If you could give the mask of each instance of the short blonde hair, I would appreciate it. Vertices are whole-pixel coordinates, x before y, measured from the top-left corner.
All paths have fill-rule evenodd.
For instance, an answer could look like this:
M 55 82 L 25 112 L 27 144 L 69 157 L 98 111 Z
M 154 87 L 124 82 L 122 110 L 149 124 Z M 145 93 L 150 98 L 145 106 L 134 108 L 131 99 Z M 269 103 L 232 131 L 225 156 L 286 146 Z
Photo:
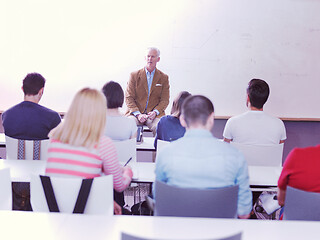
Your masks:
M 84 88 L 78 92 L 75 96 L 65 117 L 63 122 L 50 132 L 49 137 L 74 146 L 81 146 L 89 148 L 94 148 L 99 142 L 104 130 L 106 122 L 106 100 L 102 93 L 94 89 Z

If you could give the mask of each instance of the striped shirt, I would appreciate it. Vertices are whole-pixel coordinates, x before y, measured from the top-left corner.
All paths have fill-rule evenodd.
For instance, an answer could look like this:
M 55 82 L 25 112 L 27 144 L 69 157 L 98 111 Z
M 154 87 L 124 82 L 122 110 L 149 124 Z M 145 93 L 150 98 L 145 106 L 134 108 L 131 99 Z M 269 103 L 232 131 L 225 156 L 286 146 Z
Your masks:
M 103 173 L 106 175 L 113 175 L 113 186 L 116 191 L 121 192 L 130 184 L 131 180 L 130 176 L 123 172 L 123 168 L 119 163 L 116 150 L 110 138 L 103 136 L 97 148 L 91 149 L 83 147 L 68 145 L 57 140 L 51 139 L 48 149 L 48 157 L 46 169 L 46 175 L 51 176 L 67 177 L 90 178 L 99 177 Z

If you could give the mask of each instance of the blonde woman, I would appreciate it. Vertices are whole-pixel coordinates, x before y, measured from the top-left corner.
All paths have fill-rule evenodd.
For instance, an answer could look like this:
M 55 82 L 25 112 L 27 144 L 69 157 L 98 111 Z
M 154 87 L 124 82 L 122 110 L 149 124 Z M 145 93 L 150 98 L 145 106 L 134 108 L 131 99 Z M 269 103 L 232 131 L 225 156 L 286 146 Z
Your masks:
M 110 138 L 103 136 L 103 132 L 106 124 L 106 101 L 104 96 L 97 90 L 88 88 L 84 88 L 76 94 L 66 115 L 63 122 L 49 133 L 50 141 L 48 152 L 48 157 L 46 171 L 46 175 L 51 176 L 91 178 L 100 177 L 102 172 L 107 175 L 112 174 L 113 178 L 114 189 L 119 192 L 123 192 L 130 183 L 133 175 L 130 167 L 121 167 L 118 161 L 116 150 Z M 122 213 L 115 204 L 115 213 Z

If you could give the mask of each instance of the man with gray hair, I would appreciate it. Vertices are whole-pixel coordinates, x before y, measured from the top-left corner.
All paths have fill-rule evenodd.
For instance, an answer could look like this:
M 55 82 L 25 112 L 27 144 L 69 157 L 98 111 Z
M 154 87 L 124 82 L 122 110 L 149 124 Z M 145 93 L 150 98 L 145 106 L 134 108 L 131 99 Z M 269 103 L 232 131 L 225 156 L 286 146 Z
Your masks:
M 167 75 L 156 68 L 157 63 L 160 61 L 160 50 L 152 47 L 147 49 L 145 59 L 146 63 L 145 67 L 135 72 L 131 73 L 127 86 L 125 97 L 127 107 L 127 111 L 126 115 L 135 119 L 137 125 L 147 125 L 154 135 L 155 135 L 157 124 L 161 116 L 165 115 L 165 110 L 169 103 L 169 86 L 168 75 Z

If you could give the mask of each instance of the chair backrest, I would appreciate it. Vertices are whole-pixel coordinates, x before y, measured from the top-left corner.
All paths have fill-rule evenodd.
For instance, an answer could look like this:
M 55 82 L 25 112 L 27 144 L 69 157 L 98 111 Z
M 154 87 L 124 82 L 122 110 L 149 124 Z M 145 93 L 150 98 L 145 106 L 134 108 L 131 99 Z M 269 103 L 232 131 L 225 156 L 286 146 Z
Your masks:
M 153 238 L 144 237 L 140 237 L 136 236 L 126 233 L 122 232 L 121 235 L 121 240 L 152 240 L 161 240 L 160 238 L 156 238 L 152 237 Z M 199 237 L 199 238 L 193 240 L 241 240 L 242 236 L 242 232 L 241 232 L 234 234 L 234 235 L 221 238 L 203 238 Z M 183 240 L 183 238 L 177 238 L 177 240 Z M 187 238 L 185 239 L 189 239 L 191 238 Z M 168 239 L 167 237 L 166 239 Z M 171 237 L 170 239 L 172 239 Z M 165 232 L 165 229 L 164 230 Z
M 283 146 L 283 144 L 261 145 L 252 145 L 233 142 L 230 143 L 235 147 L 241 152 L 242 152 L 249 166 L 282 166 Z
M 235 218 L 237 215 L 238 191 L 239 187 L 238 185 L 222 188 L 210 189 L 182 188 L 169 185 L 159 181 L 155 181 L 155 216 L 167 216 L 190 217 L 203 217 L 226 218 Z
M 90 214 L 113 215 L 113 175 L 105 176 L 94 178 L 89 195 L 84 212 L 84 214 Z M 81 178 L 72 178 L 50 177 L 54 193 L 60 212 L 68 213 L 72 213 L 74 209 L 77 199 L 82 180 Z M 34 212 L 49 212 L 49 210 L 46 198 L 39 174 L 31 176 L 30 187 L 31 204 Z
M 169 144 L 171 143 L 169 141 L 159 140 L 158 138 L 157 143 L 157 151 L 156 149 L 158 155 L 158 151 L 159 153 L 163 148 L 164 147 Z
M 5 136 L 6 142 L 6 159 L 15 159 L 36 160 L 47 160 L 47 152 L 49 141 L 49 139 L 43 140 L 24 140 L 12 138 L 8 136 Z
M 123 164 L 127 162 L 130 158 L 132 158 L 131 162 L 136 162 L 136 139 L 134 138 L 131 139 L 122 141 L 113 141 L 114 144 L 117 150 L 117 153 L 119 161 L 120 162 Z
M 12 192 L 11 181 L 10 170 L 9 168 L 5 168 L 0 170 L 0 210 L 12 210 Z
M 303 191 L 289 186 L 287 186 L 286 194 L 284 211 L 283 218 L 285 220 L 299 220 L 320 221 L 320 193 Z

